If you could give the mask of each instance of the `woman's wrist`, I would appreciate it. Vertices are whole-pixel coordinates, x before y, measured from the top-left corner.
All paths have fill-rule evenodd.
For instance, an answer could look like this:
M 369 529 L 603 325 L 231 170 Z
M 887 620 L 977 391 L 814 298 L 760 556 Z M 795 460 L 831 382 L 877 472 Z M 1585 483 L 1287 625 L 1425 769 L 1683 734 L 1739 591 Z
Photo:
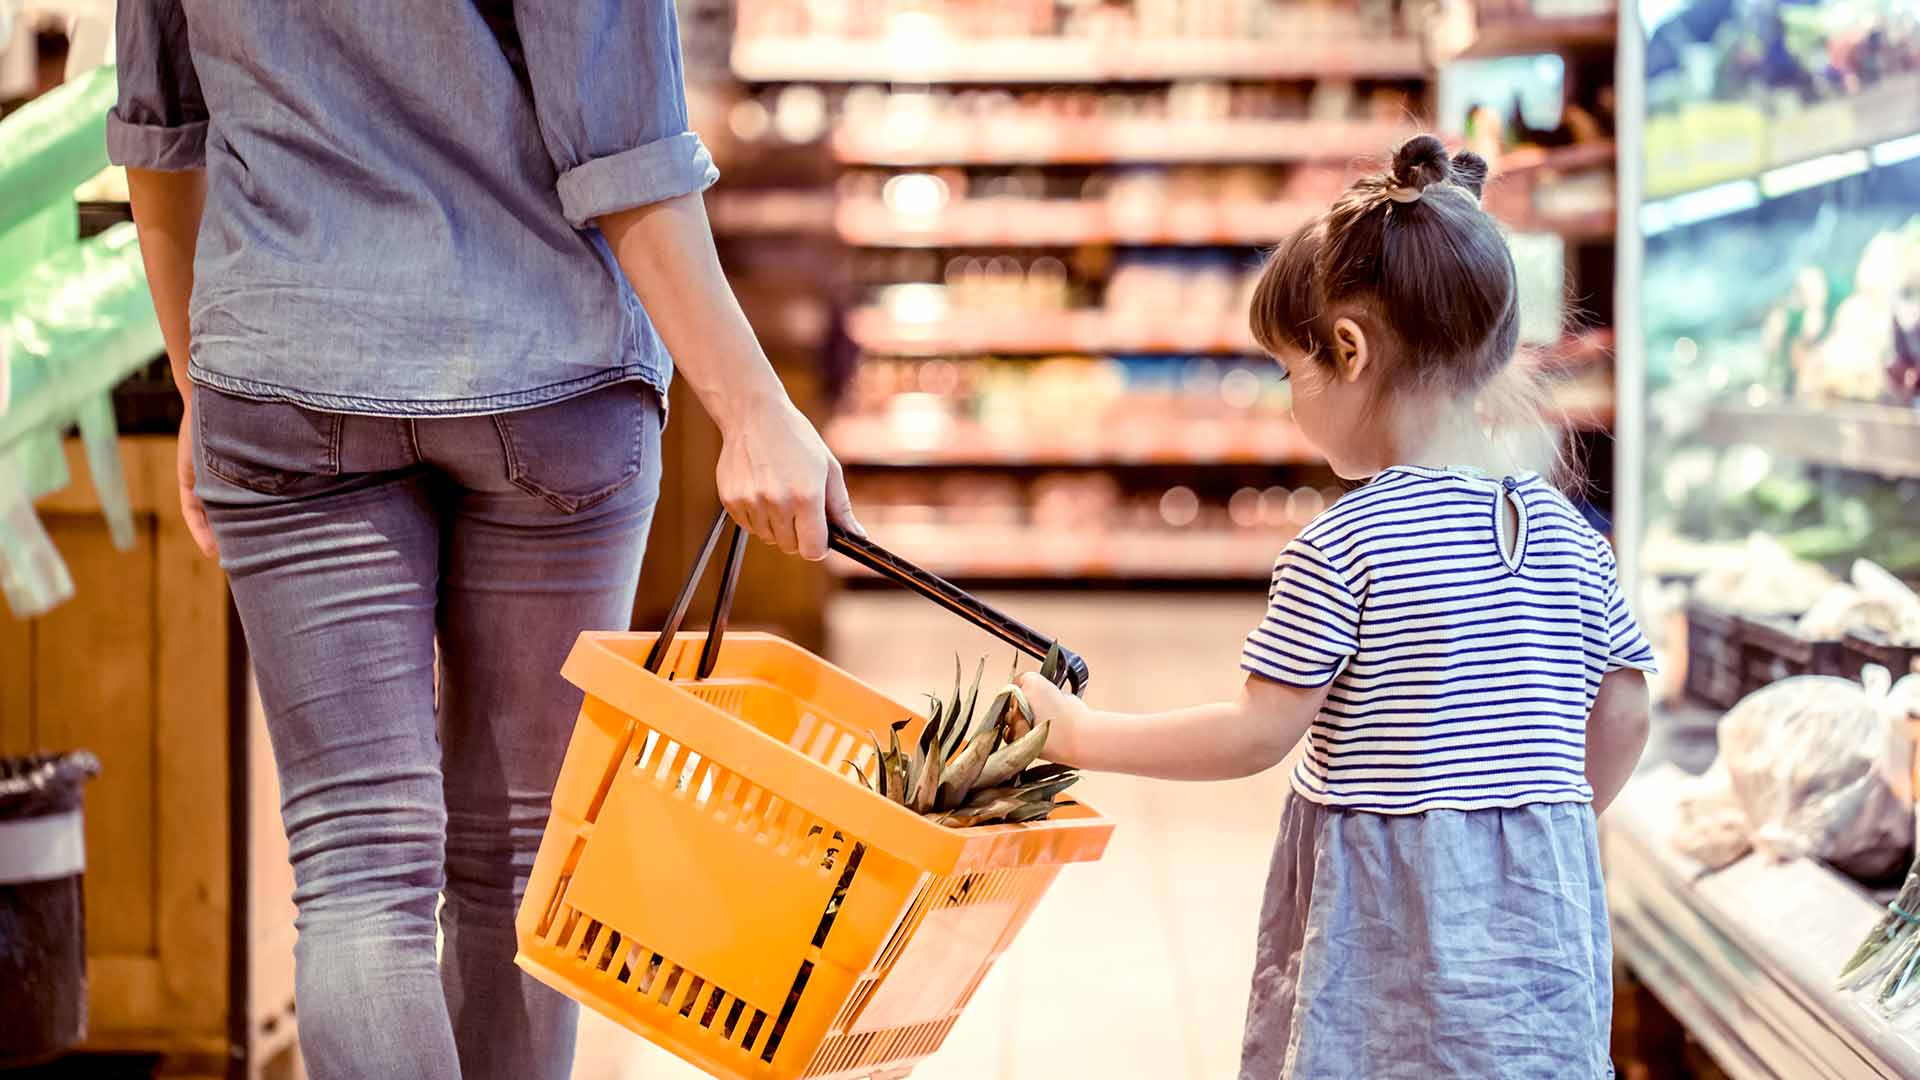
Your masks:
M 759 359 L 758 363 L 742 365 L 740 369 L 728 373 L 724 381 L 701 396 L 703 404 L 724 435 L 730 435 L 761 422 L 773 411 L 786 407 L 790 402 L 784 386 L 767 361 Z

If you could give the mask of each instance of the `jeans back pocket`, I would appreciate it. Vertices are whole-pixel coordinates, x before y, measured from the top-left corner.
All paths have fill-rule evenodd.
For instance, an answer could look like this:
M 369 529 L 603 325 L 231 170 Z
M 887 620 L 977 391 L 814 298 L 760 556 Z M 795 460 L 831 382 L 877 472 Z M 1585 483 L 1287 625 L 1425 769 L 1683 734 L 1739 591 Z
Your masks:
M 340 434 L 343 417 L 285 402 L 245 398 L 200 386 L 194 389 L 192 404 L 203 468 L 233 485 L 264 494 L 283 495 L 299 487 L 302 481 L 334 477 L 340 474 Z
M 541 497 L 565 513 L 577 513 L 604 501 L 636 478 L 649 463 L 656 467 L 662 413 L 657 393 L 641 382 L 624 382 L 560 402 L 492 416 L 504 450 L 509 479 L 522 490 Z

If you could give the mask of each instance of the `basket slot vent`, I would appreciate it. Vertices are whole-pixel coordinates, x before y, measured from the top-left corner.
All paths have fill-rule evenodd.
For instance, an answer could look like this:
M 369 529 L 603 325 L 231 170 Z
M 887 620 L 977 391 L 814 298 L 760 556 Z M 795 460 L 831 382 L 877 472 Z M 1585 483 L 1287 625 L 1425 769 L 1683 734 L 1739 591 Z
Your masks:
M 545 910 L 536 928 L 536 935 L 543 940 L 551 940 L 551 934 L 555 923 L 564 907 L 564 900 L 573 875 L 569 872 L 561 876 Z
M 741 1032 L 741 1021 L 748 1008 L 747 1003 L 737 998 L 733 1000 L 731 1008 L 727 1011 L 721 1033 L 726 1040 L 733 1041 L 737 1033 Z
M 819 723 L 819 718 L 811 712 L 801 714 L 788 744 L 795 749 L 807 753 L 807 748 L 817 731 Z
M 681 998 L 681 1003 L 677 1011 L 682 1018 L 691 1018 L 694 1009 L 707 985 L 703 979 L 694 975 Z
M 824 763 L 830 760 L 836 736 L 841 734 L 836 727 L 822 722 L 812 714 L 806 714 L 802 721 L 813 728 L 813 733 L 804 750 L 813 760 Z
M 668 974 L 662 983 L 662 987 L 656 999 L 659 1004 L 670 1009 L 673 1003 L 675 992 L 679 989 L 685 970 L 677 965 L 669 965 Z
M 940 1045 L 954 1025 L 956 1017 L 905 1028 L 899 1028 L 831 1039 L 823 1045 L 809 1065 L 804 1075 L 811 1077 L 840 1075 L 863 1067 L 928 1056 Z
M 596 920 L 588 919 L 583 921 L 585 929 L 582 937 L 574 951 L 578 960 L 585 961 L 589 958 L 603 924 Z
M 738 716 L 743 713 L 746 695 L 744 690 L 738 687 L 716 686 L 689 683 L 682 684 L 682 688 L 697 698 L 730 715 Z
M 604 943 L 598 950 L 598 959 L 594 965 L 597 970 L 604 972 L 608 970 L 619 950 L 621 940 L 621 936 L 617 930 L 609 930 L 605 935 Z
M 769 1026 L 766 1012 L 755 1010 L 747 1026 L 744 1038 L 740 1044 L 741 1048 L 752 1054 L 756 1049 L 760 1035 Z
M 864 1009 L 879 987 L 880 981 L 877 976 L 868 976 L 858 982 L 844 1007 L 833 1023 L 832 1030 L 844 1030 Z

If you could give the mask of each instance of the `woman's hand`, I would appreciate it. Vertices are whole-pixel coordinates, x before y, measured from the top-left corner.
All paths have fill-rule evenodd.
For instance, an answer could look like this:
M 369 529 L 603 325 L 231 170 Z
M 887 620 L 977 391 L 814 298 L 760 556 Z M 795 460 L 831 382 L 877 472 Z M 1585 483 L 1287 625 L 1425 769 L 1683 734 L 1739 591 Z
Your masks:
M 840 467 L 806 418 L 794 407 L 768 361 L 721 270 L 700 194 L 692 194 L 602 216 L 597 222 L 685 380 L 720 427 L 724 442 L 715 477 L 721 498 L 735 520 L 784 552 L 818 560 L 826 556 L 828 519 L 864 536 L 852 513 Z
M 783 394 L 757 409 L 749 410 L 723 429 L 724 442 L 715 475 L 721 501 L 735 520 L 778 549 L 816 561 L 826 557 L 828 520 L 865 536 L 854 516 L 841 467 L 811 424 Z
M 1037 725 L 1044 720 L 1051 725 L 1043 755 L 1049 760 L 1072 765 L 1080 764 L 1076 750 L 1088 736 L 1094 713 L 1080 698 L 1065 691 L 1037 672 L 1027 672 L 1018 677 L 1016 684 L 1026 697 L 1034 712 L 1033 721 Z
M 210 558 L 218 556 L 218 548 L 203 503 L 195 491 L 196 475 L 192 446 L 193 417 L 191 394 L 188 394 L 177 440 L 176 473 L 182 517 L 193 540 L 203 555 Z

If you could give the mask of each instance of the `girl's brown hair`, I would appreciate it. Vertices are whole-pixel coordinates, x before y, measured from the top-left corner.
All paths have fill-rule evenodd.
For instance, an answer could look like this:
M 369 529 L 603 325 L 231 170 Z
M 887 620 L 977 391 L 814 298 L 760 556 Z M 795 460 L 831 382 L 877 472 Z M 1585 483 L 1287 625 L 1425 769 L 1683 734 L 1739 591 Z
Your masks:
M 1340 318 L 1352 318 L 1372 340 L 1389 345 L 1395 366 L 1388 376 L 1395 388 L 1475 397 L 1484 420 L 1518 468 L 1535 468 L 1557 481 L 1565 480 L 1559 440 L 1541 418 L 1545 395 L 1532 374 L 1513 363 L 1520 333 L 1515 265 L 1503 232 L 1479 204 L 1488 171 L 1486 161 L 1468 151 L 1450 156 L 1439 138 L 1420 134 L 1399 147 L 1387 172 L 1358 180 L 1325 212 L 1282 242 L 1264 267 L 1250 303 L 1253 338 L 1268 352 L 1293 351 L 1327 363 L 1333 355 L 1333 327 Z

